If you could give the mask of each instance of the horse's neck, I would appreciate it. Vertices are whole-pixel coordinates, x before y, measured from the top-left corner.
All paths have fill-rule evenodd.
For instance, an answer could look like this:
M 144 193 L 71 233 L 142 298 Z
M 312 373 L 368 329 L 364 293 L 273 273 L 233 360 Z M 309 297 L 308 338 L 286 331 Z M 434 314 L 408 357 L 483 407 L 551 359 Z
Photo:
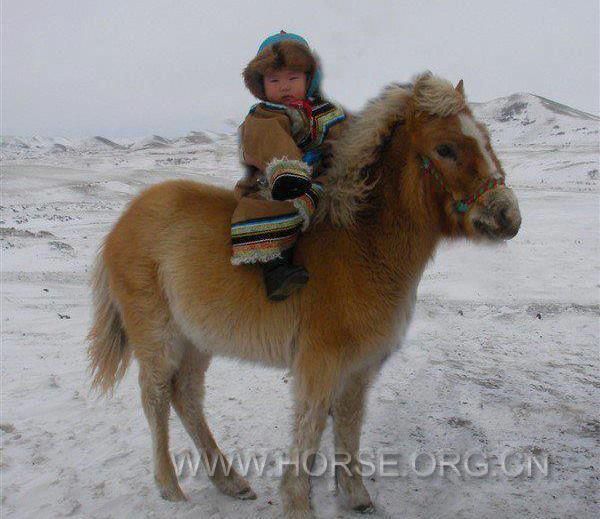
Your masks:
M 440 220 L 439 208 L 423 178 L 417 156 L 410 149 L 409 139 L 405 138 L 404 144 L 388 151 L 370 173 L 377 178 L 377 183 L 371 192 L 370 207 L 363 211 L 358 220 L 359 224 L 353 234 L 353 239 L 360 244 L 362 258 L 372 266 L 371 272 L 381 283 L 385 283 L 391 291 L 397 291 L 401 297 L 403 290 L 418 282 L 427 263 L 434 253 L 440 238 L 439 220 Z

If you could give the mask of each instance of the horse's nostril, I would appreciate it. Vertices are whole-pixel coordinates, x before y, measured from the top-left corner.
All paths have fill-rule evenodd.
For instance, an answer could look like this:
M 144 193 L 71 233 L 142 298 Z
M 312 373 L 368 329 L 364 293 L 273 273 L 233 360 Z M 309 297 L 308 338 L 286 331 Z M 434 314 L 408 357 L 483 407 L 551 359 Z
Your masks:
M 506 207 L 499 211 L 497 220 L 500 231 L 505 237 L 507 239 L 514 237 L 518 232 L 521 224 L 521 220 L 519 212 L 513 210 L 509 207 Z
M 509 224 L 508 218 L 507 217 L 507 213 L 508 211 L 506 207 L 500 210 L 498 216 L 498 222 L 500 227 L 502 228 L 506 228 Z

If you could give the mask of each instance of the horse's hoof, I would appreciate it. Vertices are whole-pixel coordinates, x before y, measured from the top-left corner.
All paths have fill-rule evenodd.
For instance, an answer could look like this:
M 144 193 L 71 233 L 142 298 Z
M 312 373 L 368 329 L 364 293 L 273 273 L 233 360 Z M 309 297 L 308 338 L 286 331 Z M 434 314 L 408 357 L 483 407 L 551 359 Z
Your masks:
M 235 498 L 236 497 L 241 500 L 253 500 L 257 499 L 257 495 L 252 491 L 252 489 L 248 487 L 248 488 L 244 489 L 236 494 Z
M 357 506 L 353 508 L 353 510 L 362 514 L 369 514 L 374 513 L 375 509 L 374 505 L 371 503 L 367 503 L 369 504 L 362 504 Z
M 257 498 L 256 494 L 253 491 L 248 481 L 236 473 L 232 472 L 229 476 L 220 478 L 214 478 L 213 482 L 222 493 L 241 500 L 253 500 Z
M 160 488 L 160 494 L 163 499 L 168 501 L 175 502 L 187 501 L 187 498 L 183 492 L 179 487 L 173 489 L 165 488 Z

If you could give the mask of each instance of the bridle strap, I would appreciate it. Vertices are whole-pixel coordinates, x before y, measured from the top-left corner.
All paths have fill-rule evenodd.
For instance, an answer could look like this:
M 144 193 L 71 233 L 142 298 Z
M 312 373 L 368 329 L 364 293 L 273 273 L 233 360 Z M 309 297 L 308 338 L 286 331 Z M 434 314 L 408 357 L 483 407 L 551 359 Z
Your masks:
M 504 178 L 491 179 L 487 181 L 474 193 L 469 197 L 458 200 L 455 199 L 453 193 L 447 186 L 439 172 L 434 168 L 433 163 L 429 158 L 422 156 L 423 172 L 426 175 L 431 175 L 445 192 L 448 194 L 453 201 L 453 208 L 459 213 L 466 213 L 474 202 L 485 193 L 505 184 Z

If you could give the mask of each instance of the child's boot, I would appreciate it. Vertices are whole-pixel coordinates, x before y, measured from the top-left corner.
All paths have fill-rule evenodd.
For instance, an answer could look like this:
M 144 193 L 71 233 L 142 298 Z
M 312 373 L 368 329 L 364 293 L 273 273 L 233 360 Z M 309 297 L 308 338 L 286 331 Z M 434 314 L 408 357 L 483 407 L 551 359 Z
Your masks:
M 275 301 L 280 301 L 284 300 L 295 291 L 305 285 L 308 281 L 309 277 L 308 273 L 303 267 L 292 264 L 293 248 L 282 252 L 282 258 L 277 258 L 266 263 L 261 263 L 268 299 Z

